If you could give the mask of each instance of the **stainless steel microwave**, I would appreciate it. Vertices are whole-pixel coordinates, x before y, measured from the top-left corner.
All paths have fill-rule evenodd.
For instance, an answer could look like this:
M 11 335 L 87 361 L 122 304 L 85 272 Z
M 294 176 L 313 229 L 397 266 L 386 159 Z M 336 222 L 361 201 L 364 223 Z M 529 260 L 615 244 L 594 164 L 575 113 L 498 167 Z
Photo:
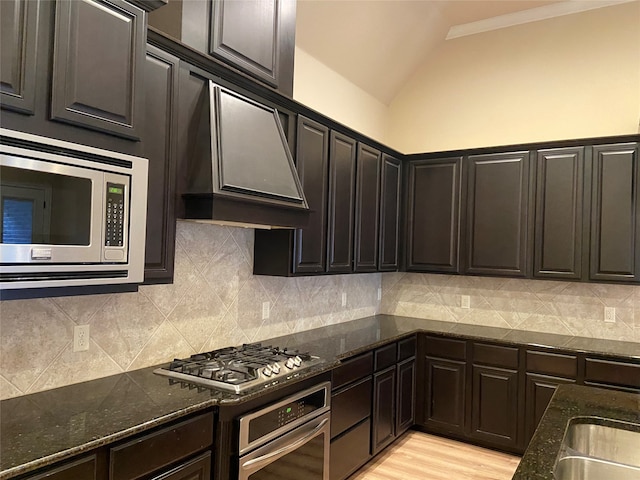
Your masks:
M 16 289 L 107 284 L 138 283 L 143 282 L 146 223 L 148 161 L 145 159 L 0 128 L 0 289 Z

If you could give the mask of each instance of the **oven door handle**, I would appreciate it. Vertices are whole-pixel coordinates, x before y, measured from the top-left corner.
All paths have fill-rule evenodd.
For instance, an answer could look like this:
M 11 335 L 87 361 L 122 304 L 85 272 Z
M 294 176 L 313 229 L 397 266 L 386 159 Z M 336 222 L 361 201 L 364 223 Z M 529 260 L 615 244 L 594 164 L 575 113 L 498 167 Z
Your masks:
M 242 468 L 245 469 L 256 468 L 259 464 L 266 463 L 271 459 L 275 457 L 279 457 L 297 448 L 306 443 L 318 434 L 330 420 L 326 417 L 311 431 L 297 440 L 274 451 L 248 461 L 242 464 Z

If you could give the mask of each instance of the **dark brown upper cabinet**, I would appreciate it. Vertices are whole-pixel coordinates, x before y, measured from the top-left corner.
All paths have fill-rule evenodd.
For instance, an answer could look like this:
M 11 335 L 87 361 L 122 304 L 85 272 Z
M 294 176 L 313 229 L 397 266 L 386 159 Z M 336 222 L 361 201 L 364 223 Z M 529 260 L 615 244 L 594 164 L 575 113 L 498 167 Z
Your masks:
M 537 171 L 534 258 L 534 276 L 539 277 L 578 279 L 582 277 L 583 216 L 584 147 L 538 150 L 537 157 Z
M 51 119 L 60 121 L 132 139 L 140 138 L 144 107 L 143 77 L 145 66 L 145 44 L 146 28 L 144 11 L 122 0 L 84 0 L 80 1 L 61 1 L 56 3 L 52 85 L 51 90 Z
M 176 168 L 177 160 L 179 59 L 161 50 L 149 45 L 147 49 L 144 82 L 145 104 L 144 112 L 146 117 L 142 130 L 141 139 L 143 154 L 149 161 L 147 212 L 147 225 L 145 255 L 145 283 L 171 283 L 173 278 L 176 226 L 175 201 Z
M 591 215 L 590 280 L 640 281 L 640 187 L 639 148 L 637 142 L 627 144 L 593 146 L 591 195 L 592 193 Z
M 399 259 L 401 203 L 402 162 L 384 153 L 382 158 L 381 185 L 380 218 L 379 252 L 378 271 L 396 271 L 399 267 Z
M 355 215 L 354 272 L 373 272 L 377 271 L 378 251 L 380 179 L 381 152 L 363 144 L 358 144 L 356 164 L 356 192 Z
M 26 114 L 33 115 L 35 106 L 36 71 L 38 19 L 39 2 L 24 0 L 2 0 L 0 4 L 0 40 L 2 47 L 2 54 L 0 58 L 0 87 L 2 108 L 9 109 Z
M 350 273 L 353 268 L 353 246 L 355 186 L 356 148 L 356 141 L 333 130 L 330 137 L 329 179 L 328 220 L 327 271 L 337 273 Z
M 448 272 L 459 272 L 460 203 L 462 164 L 462 157 L 414 161 L 409 162 L 407 240 L 408 244 L 407 259 L 407 271 Z
M 293 273 L 320 273 L 326 270 L 326 242 L 328 175 L 329 149 L 329 131 L 327 127 L 302 116 L 298 116 L 296 160 L 298 172 L 309 207 L 311 212 L 308 225 L 295 231 L 293 267 Z
M 533 219 L 533 212 L 528 212 L 532 204 L 530 196 L 533 189 L 530 184 L 530 152 L 515 152 L 511 153 L 468 156 L 468 194 L 466 231 L 467 253 L 466 272 L 474 274 L 505 275 L 523 277 L 529 275 L 532 256 L 529 250 L 529 242 L 530 229 L 528 223 Z
M 295 0 L 253 0 L 249 1 L 225 0 L 213 0 L 211 8 L 211 25 L 209 53 L 261 80 L 289 95 L 293 93 L 293 68 L 295 44 L 295 24 L 296 4 Z

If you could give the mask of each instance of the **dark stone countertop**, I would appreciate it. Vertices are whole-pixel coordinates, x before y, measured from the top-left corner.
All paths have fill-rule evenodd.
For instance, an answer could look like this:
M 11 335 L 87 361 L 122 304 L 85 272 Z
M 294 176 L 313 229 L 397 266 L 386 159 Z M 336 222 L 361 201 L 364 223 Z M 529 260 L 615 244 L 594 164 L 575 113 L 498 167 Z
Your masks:
M 8 479 L 164 424 L 194 412 L 252 400 L 260 395 L 265 389 L 258 388 L 241 395 L 207 389 L 185 388 L 153 373 L 155 366 L 82 383 L 0 401 L 0 480 Z M 303 372 L 299 380 L 330 370 L 341 360 L 416 332 L 444 333 L 454 336 L 516 344 L 541 346 L 631 358 L 640 358 L 640 349 L 637 343 L 599 340 L 452 323 L 386 315 L 379 315 L 267 340 L 262 343 L 308 351 L 325 359 L 324 363 Z
M 615 420 L 634 423 L 640 428 L 640 394 L 621 392 L 585 386 L 571 385 L 560 385 L 554 394 L 524 455 L 514 475 L 511 480 L 554 480 L 554 469 L 556 461 L 568 423 L 572 419 L 578 417 L 599 417 L 593 423 L 607 424 L 606 420 Z

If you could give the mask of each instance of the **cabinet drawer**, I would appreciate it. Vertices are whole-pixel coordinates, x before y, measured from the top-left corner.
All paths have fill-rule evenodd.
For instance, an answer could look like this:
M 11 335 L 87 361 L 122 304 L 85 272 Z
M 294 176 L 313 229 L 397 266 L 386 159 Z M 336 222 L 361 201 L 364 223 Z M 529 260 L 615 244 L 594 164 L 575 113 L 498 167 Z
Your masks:
M 27 478 L 26 480 L 95 480 L 97 477 L 97 459 L 95 454 L 72 462 L 56 468 L 47 470 L 41 473 Z
M 474 343 L 473 350 L 473 362 L 478 364 L 489 365 L 508 368 L 518 368 L 518 348 L 478 343 Z
M 371 415 L 372 381 L 371 376 L 338 392 L 332 396 L 331 415 L 331 438 L 335 437 Z
M 416 355 L 416 337 L 415 335 L 409 338 L 398 341 L 398 360 L 399 362 L 406 359 Z
M 373 352 L 369 352 L 346 361 L 332 371 L 332 388 L 335 390 L 347 384 L 360 379 L 372 373 L 373 369 Z
M 132 480 L 151 473 L 165 466 L 206 448 L 212 444 L 214 419 L 212 413 L 207 413 L 118 446 L 110 449 L 110 480 Z
M 343 480 L 365 463 L 370 459 L 370 431 L 371 425 L 370 420 L 366 420 L 361 424 L 346 433 L 342 436 L 331 442 L 330 451 L 330 480 Z
M 566 355 L 543 352 L 527 351 L 526 356 L 526 368 L 527 372 L 537 373 L 550 375 L 569 378 L 576 378 L 577 374 L 577 357 L 572 355 Z
M 618 385 L 636 388 L 640 388 L 640 365 L 628 363 L 586 358 L 585 382 L 593 382 L 612 385 Z
M 458 360 L 466 360 L 466 341 L 433 337 L 426 337 L 425 346 L 426 355 L 429 356 Z
M 374 353 L 374 371 L 378 371 L 386 368 L 396 363 L 397 353 L 397 345 L 398 344 L 395 343 L 376 349 Z

